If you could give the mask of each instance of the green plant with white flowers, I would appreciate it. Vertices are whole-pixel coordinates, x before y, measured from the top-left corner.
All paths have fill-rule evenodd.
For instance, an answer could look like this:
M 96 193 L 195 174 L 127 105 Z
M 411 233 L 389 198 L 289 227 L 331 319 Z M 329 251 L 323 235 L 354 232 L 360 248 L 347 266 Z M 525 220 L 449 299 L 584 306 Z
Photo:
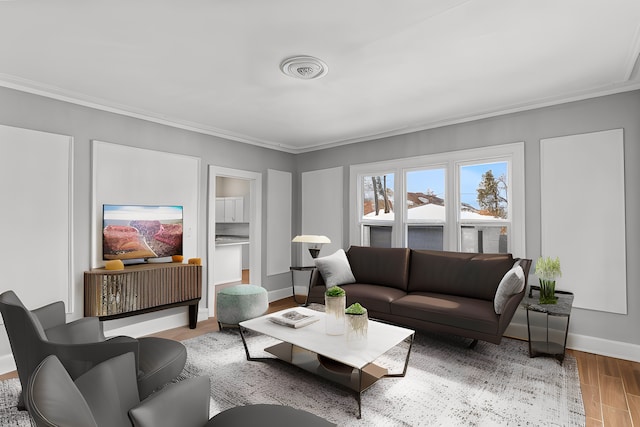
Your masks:
M 535 274 L 539 277 L 540 291 L 540 296 L 539 300 L 541 304 L 554 304 L 558 301 L 555 295 L 555 285 L 556 279 L 562 275 L 559 257 L 552 258 L 550 257 L 541 257 L 536 261 Z

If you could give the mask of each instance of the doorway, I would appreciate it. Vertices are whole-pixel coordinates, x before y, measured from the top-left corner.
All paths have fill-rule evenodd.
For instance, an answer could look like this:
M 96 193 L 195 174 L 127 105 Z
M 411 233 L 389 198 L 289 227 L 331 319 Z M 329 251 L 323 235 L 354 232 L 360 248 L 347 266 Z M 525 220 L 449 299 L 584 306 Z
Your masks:
M 248 244 L 246 245 L 244 258 L 249 260 L 242 268 L 248 277 L 240 281 L 260 286 L 262 281 L 261 262 L 261 250 L 262 188 L 262 174 L 254 172 L 227 168 L 209 165 L 208 205 L 208 263 L 207 286 L 207 301 L 210 317 L 215 316 L 215 290 L 217 285 L 224 281 L 216 272 L 216 262 L 220 269 L 227 267 L 227 261 L 219 258 L 227 255 L 227 251 L 223 250 L 221 245 L 217 254 L 216 247 L 216 229 L 222 233 L 231 233 L 248 231 Z M 237 204 L 238 197 L 242 197 L 243 211 L 242 220 L 221 218 L 225 210 L 221 207 L 224 201 Z M 233 195 L 239 191 L 248 193 L 240 195 Z M 239 189 L 248 187 L 248 191 Z

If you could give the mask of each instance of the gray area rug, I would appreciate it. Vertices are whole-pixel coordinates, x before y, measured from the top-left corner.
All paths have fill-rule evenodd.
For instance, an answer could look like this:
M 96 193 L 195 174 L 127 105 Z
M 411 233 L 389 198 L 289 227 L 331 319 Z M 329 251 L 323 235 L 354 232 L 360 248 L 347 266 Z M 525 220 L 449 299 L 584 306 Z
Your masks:
M 465 347 L 468 341 L 452 337 L 439 337 L 417 334 L 413 347 L 406 377 L 381 379 L 362 395 L 362 420 L 356 419 L 357 403 L 353 393 L 322 379 L 279 361 L 251 362 L 246 360 L 243 346 L 237 330 L 227 330 L 184 341 L 189 352 L 183 378 L 207 374 L 211 379 L 211 415 L 234 406 L 261 403 L 283 404 L 312 412 L 342 426 L 584 426 L 585 420 L 576 362 L 573 357 L 567 356 L 562 366 L 552 358 L 528 358 L 527 343 L 505 338 L 500 346 L 481 342 L 472 350 Z M 0 426 L 31 426 L 28 414 L 16 410 L 20 381 L 16 379 L 0 382 Z M 402 366 L 405 348 L 399 348 L 381 358 L 379 362 L 393 371 Z M 251 336 L 248 340 L 253 356 L 268 355 L 261 351 L 270 339 L 262 336 Z
M 415 339 L 406 376 L 402 378 L 384 378 L 362 394 L 362 420 L 356 419 L 357 405 L 354 393 L 280 361 L 250 362 L 246 360 L 242 343 L 237 331 L 231 330 L 207 335 L 186 341 L 188 358 L 184 376 L 209 375 L 212 382 L 212 414 L 234 406 L 261 403 L 282 404 L 309 411 L 344 426 L 584 426 L 585 420 L 576 362 L 573 357 L 566 357 L 563 365 L 550 358 L 529 358 L 526 342 L 505 338 L 500 346 L 479 342 L 475 349 L 465 348 L 469 341 L 454 337 L 436 337 L 418 333 Z M 400 347 L 378 361 L 392 371 L 401 370 L 405 351 Z M 253 356 L 261 356 L 260 351 L 270 339 L 253 335 L 248 341 Z

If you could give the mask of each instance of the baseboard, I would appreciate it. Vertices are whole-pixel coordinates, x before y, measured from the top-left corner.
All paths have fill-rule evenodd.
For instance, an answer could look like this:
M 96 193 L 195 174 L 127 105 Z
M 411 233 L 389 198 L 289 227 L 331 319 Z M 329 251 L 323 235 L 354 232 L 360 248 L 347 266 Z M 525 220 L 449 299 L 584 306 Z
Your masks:
M 135 323 L 126 324 L 122 325 L 122 323 L 131 318 L 120 319 L 111 321 L 106 321 L 104 325 L 105 335 L 110 336 L 124 335 L 134 337 L 139 337 L 156 333 L 183 326 L 188 325 L 188 313 L 182 309 L 178 308 L 173 310 L 180 310 L 180 312 L 159 317 L 157 312 L 137 316 Z M 198 321 L 208 320 L 208 309 L 200 307 L 198 311 Z
M 616 341 L 607 340 L 595 337 L 573 334 L 569 334 L 568 338 L 567 347 L 579 351 L 597 354 L 610 357 L 622 359 L 640 363 L 640 345 Z
M 616 341 L 576 334 L 569 333 L 567 339 L 567 348 L 574 350 L 610 357 L 627 360 L 640 363 L 640 345 Z M 519 324 L 511 323 L 505 332 L 505 336 L 518 339 L 528 340 L 527 324 Z
M 268 291 L 268 300 L 270 303 L 276 301 L 283 299 L 292 297 L 292 288 L 289 287 L 285 288 Z

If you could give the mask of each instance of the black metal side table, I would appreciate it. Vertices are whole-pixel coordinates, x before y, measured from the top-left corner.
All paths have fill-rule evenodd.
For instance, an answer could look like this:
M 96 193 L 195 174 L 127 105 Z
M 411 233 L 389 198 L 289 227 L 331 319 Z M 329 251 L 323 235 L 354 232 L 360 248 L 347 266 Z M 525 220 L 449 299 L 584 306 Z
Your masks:
M 539 286 L 531 286 L 528 296 L 526 295 L 521 304 L 526 309 L 527 315 L 527 320 L 529 347 L 529 353 L 530 357 L 546 356 L 554 357 L 562 364 L 565 354 L 570 316 L 574 297 L 573 293 L 564 291 L 556 291 L 555 295 L 558 299 L 557 304 L 539 304 Z M 563 330 L 554 329 L 551 331 L 557 331 L 555 339 L 550 335 L 549 318 L 566 318 L 566 325 Z M 541 313 L 545 319 L 544 327 L 537 327 L 533 317 L 540 317 L 532 313 Z M 544 333 L 532 333 L 532 327 L 535 329 L 544 329 Z
M 308 297 L 311 285 L 311 281 L 313 277 L 313 271 L 317 267 L 313 266 L 290 266 L 290 270 L 292 273 L 292 282 L 293 298 L 296 303 L 303 306 L 308 306 Z M 307 285 L 307 294 L 304 302 L 302 303 L 298 302 L 296 298 L 295 287 L 294 275 L 294 271 L 310 271 L 309 277 L 309 281 Z

